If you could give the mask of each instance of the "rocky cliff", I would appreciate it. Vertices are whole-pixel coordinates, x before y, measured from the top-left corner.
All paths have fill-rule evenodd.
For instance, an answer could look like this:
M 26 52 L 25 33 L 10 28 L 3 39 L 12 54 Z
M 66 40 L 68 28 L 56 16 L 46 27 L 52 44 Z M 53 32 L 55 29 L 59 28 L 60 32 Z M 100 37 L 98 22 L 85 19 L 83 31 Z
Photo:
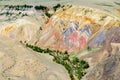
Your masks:
M 84 76 L 82 80 L 119 80 L 120 79 L 119 75 L 120 77 L 120 72 L 119 67 L 120 69 L 120 62 L 119 64 L 120 60 L 120 44 L 118 43 L 111 43 L 110 47 L 111 45 L 111 49 L 110 53 L 108 49 L 104 49 L 100 54 L 104 54 L 104 56 L 100 57 L 103 59 L 99 62 L 97 62 L 97 64 L 91 68 L 90 69 L 86 75 L 87 76 Z M 106 58 L 105 56 L 106 53 Z M 97 61 L 97 58 L 96 59 Z M 94 60 L 95 62 L 95 59 Z
M 120 22 L 119 22 L 118 18 L 105 12 L 99 10 L 86 7 L 79 7 L 73 6 L 66 9 L 63 8 L 63 9 L 58 10 L 56 14 L 52 17 L 50 18 L 49 22 L 43 29 L 40 36 L 39 40 L 36 44 L 36 45 L 44 47 L 48 47 L 54 49 L 60 50 L 63 51 L 67 50 L 69 52 L 76 52 L 83 49 L 88 46 L 89 46 L 88 44 L 90 44 L 90 46 L 91 47 L 102 40 L 105 36 L 104 36 L 106 31 L 113 27 L 118 27 L 120 26 Z M 93 42 L 92 44 L 92 42 L 93 39 L 97 39 L 96 38 L 98 39 Z

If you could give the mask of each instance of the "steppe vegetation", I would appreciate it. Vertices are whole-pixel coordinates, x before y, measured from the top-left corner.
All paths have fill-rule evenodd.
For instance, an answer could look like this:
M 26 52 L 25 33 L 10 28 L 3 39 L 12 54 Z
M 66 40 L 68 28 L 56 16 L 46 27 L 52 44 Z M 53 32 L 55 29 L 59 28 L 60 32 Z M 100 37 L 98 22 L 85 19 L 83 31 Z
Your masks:
M 31 15 L 32 14 L 27 14 L 30 12 L 34 12 L 34 10 L 37 11 L 41 11 L 40 14 L 43 14 L 49 18 L 55 13 L 49 13 L 50 10 L 54 10 L 52 11 L 54 12 L 61 7 L 63 6 L 59 4 L 58 4 L 50 8 L 46 6 L 40 5 L 33 5 L 35 6 L 31 5 L 23 4 L 25 5 L 5 5 L 2 7 L 1 8 L 0 16 L 4 16 L 8 18 L 5 20 L 10 20 L 8 21 L 12 20 L 16 20 L 18 18 Z

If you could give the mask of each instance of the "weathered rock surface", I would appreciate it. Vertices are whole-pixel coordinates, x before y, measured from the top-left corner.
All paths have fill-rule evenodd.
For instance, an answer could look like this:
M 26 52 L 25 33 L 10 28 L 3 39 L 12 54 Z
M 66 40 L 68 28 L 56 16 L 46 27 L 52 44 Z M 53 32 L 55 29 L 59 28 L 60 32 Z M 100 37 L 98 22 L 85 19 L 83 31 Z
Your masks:
M 25 47 L 19 43 L 16 42 L 2 36 L 0 36 L 0 80 L 70 80 L 69 76 L 67 72 L 64 68 L 64 67 L 52 61 L 52 57 L 49 56 L 51 55 L 43 54 L 39 54 L 33 51 L 32 50 Z
M 43 48 L 48 48 L 62 51 L 75 52 L 76 52 L 83 49 L 87 46 L 87 43 L 93 39 L 93 38 L 98 37 L 98 40 L 102 36 L 104 36 L 104 34 L 100 35 L 100 36 L 100 37 L 95 34 L 104 33 L 104 31 L 114 26 L 119 26 L 120 24 L 120 23 L 117 17 L 114 16 L 104 12 L 97 9 L 96 9 L 85 7 L 72 6 L 68 8 L 62 8 L 55 13 L 57 14 L 54 15 L 49 19 L 47 24 L 44 25 L 46 26 L 41 25 L 41 23 L 44 23 L 42 17 L 41 19 L 37 18 L 38 19 L 34 18 L 37 16 L 31 17 L 33 18 L 30 17 L 19 19 L 7 25 L 1 27 L 0 32 L 0 34 L 7 36 L 18 41 L 22 41 L 25 42 L 39 46 Z M 103 32 L 101 32 L 102 30 Z
M 26 17 L 18 19 L 15 21 L 8 23 L 7 23 L 4 25 L 0 25 L 0 34 L 11 38 L 12 39 L 19 41 L 26 42 L 32 44 L 34 44 L 39 38 L 40 32 L 43 25 L 46 25 L 44 24 L 44 20 L 41 16 L 39 17 L 38 15 L 38 18 L 34 18 L 29 16 L 30 17 Z
M 93 47 L 95 48 L 100 46 L 101 48 L 101 49 L 95 52 L 90 54 L 91 53 L 83 54 L 85 53 L 78 55 L 79 59 L 84 59 L 88 61 L 91 66 L 96 64 L 106 59 L 111 56 L 111 55 L 117 53 L 114 51 L 117 51 L 117 49 L 113 47 L 116 45 L 119 45 L 120 41 L 120 27 L 115 27 L 111 28 L 105 32 L 105 33 L 102 39 L 100 40 L 99 38 L 98 40 L 96 36 L 94 40 L 93 38 L 93 41 L 90 42 L 95 44 L 91 44 L 88 46 Z
M 49 48 L 58 50 L 63 51 L 67 50 L 69 52 L 76 52 L 83 49 L 88 45 L 86 44 L 94 38 L 96 38 L 95 34 L 104 33 L 104 31 L 110 29 L 112 27 L 119 26 L 120 24 L 120 23 L 117 18 L 117 17 L 114 16 L 104 12 L 97 9 L 90 8 L 86 7 L 79 7 L 73 6 L 66 9 L 60 9 L 56 14 L 51 17 L 49 22 L 43 29 L 39 38 L 38 42 L 36 42 L 37 47 L 38 46 L 41 46 L 46 48 L 47 47 Z M 98 37 L 101 38 L 101 36 L 96 36 Z M 102 35 L 103 37 L 105 36 L 103 35 Z
M 110 50 L 105 49 L 107 50 L 104 50 L 100 53 L 98 53 L 100 54 L 95 56 L 99 56 L 98 58 L 95 59 L 97 60 L 94 59 L 95 62 L 98 61 L 96 64 L 97 65 L 92 66 L 89 70 L 87 74 L 84 76 L 82 80 L 120 80 L 120 76 L 119 78 L 120 74 L 120 69 L 119 71 L 120 67 L 120 44 L 118 43 L 111 43 L 111 52 L 108 51 Z M 95 57 L 93 57 L 91 56 L 92 59 L 95 58 Z M 107 56 L 105 56 L 105 55 L 106 52 L 106 55 L 109 55 Z M 100 58 L 102 59 L 100 62 Z M 99 55 L 103 55 L 101 56 Z
M 104 31 L 105 32 L 102 32 L 97 35 L 92 39 L 94 40 L 89 41 L 88 46 L 96 48 L 94 47 L 105 46 L 106 46 L 110 44 L 111 43 L 120 43 L 120 27 L 113 27 L 109 29 Z

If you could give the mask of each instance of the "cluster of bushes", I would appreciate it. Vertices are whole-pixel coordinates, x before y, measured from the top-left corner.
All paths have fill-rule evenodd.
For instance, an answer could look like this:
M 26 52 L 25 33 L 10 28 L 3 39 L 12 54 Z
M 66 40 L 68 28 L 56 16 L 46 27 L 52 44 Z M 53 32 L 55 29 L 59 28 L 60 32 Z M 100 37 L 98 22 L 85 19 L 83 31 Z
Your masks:
M 45 6 L 41 5 L 39 6 L 35 6 L 35 9 L 38 10 L 42 10 L 46 11 L 50 9 L 49 8 Z M 54 11 L 55 11 L 62 6 L 60 4 L 56 4 L 58 5 L 53 6 Z
M 28 16 L 28 14 L 26 13 L 18 12 L 20 13 L 15 13 L 7 11 L 8 12 L 4 12 L 0 13 L 0 17 L 2 15 L 9 16 L 9 18 L 12 17 L 10 18 L 15 18 L 19 17 Z
M 62 6 L 60 4 L 56 4 L 58 5 L 53 6 L 54 11 L 55 11 Z
M 70 59 L 69 55 L 65 53 L 68 53 L 66 52 L 63 53 L 58 51 L 58 52 L 53 53 L 52 56 L 54 56 L 53 62 L 54 61 L 59 64 L 63 65 L 67 70 L 71 79 L 71 80 L 75 80 L 75 76 L 76 76 L 78 80 L 81 80 L 82 76 L 84 76 L 86 74 L 85 69 L 87 69 L 89 67 L 88 63 L 83 60 L 80 60 L 76 57 L 75 57 L 72 59 Z
M 47 12 L 45 12 L 45 15 L 50 18 L 53 14 L 51 14 Z
M 50 48 L 45 49 L 41 49 L 40 47 L 35 46 L 26 44 L 26 46 L 32 49 L 37 52 L 44 53 L 53 53 L 55 51 L 48 49 Z
M 28 16 L 28 14 L 26 13 L 22 13 L 22 18 L 24 16 Z
M 18 10 L 25 11 L 27 9 L 32 8 L 34 7 L 32 5 L 28 5 L 24 4 L 26 5 L 6 5 L 4 6 L 10 9 L 8 10 L 15 10 L 20 11 Z M 36 5 L 34 8 L 36 10 L 42 10 L 45 14 L 46 16 L 50 18 L 53 14 L 51 14 L 47 11 L 49 11 L 49 8 L 45 6 L 41 5 Z M 62 6 L 60 4 L 56 4 L 58 5 L 53 6 L 53 10 L 55 11 Z
M 5 16 L 13 15 L 15 13 L 6 12 L 2 12 L 4 13 L 0 13 L 0 15 L 7 15 Z
M 37 10 L 41 10 L 46 11 L 49 9 L 45 6 L 39 5 L 41 6 L 37 6 L 33 7 Z
M 67 70 L 71 79 L 71 80 L 75 80 L 75 78 L 76 76 L 78 80 L 80 80 L 82 77 L 83 76 L 87 73 L 86 72 L 85 70 L 89 67 L 88 63 L 83 60 L 80 60 L 76 57 L 75 57 L 72 59 L 71 60 L 67 51 L 63 52 L 53 50 L 47 49 L 49 48 L 45 49 L 42 49 L 39 47 L 31 45 L 26 44 L 26 46 L 34 50 L 35 51 L 42 53 L 47 53 L 54 57 L 53 61 L 54 61 L 59 64 L 63 65 Z
M 27 9 L 33 8 L 33 6 L 34 5 L 28 5 L 24 4 L 26 5 L 5 5 L 5 9 L 6 7 L 10 10 L 15 10 L 20 11 L 18 10 L 25 11 Z M 48 12 L 49 10 L 49 8 L 45 6 L 41 5 L 36 5 L 34 8 L 36 10 L 42 10 L 46 16 L 50 18 L 53 14 L 52 14 Z M 60 4 L 58 4 L 54 6 L 51 8 L 55 11 L 61 7 L 65 7 Z
M 41 5 L 40 6 L 36 6 L 34 7 L 36 11 L 37 10 L 42 10 L 46 16 L 50 18 L 53 14 L 48 13 L 49 9 L 48 7 Z
M 99 21 L 103 21 L 107 16 L 102 16 Z
M 25 11 L 24 10 L 28 8 L 32 8 L 34 6 L 30 5 L 25 5 L 27 4 L 23 5 L 6 5 L 4 6 L 9 8 L 10 9 L 21 10 Z
M 116 2 L 113 2 L 116 4 L 120 6 L 120 3 Z

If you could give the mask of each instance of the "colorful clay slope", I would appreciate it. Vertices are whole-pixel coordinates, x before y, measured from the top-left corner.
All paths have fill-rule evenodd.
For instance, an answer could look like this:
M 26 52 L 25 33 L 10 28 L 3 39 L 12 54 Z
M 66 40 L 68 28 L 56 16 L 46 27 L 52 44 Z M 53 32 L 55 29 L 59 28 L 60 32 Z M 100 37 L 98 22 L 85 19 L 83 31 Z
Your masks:
M 96 42 L 98 42 L 103 38 L 104 38 L 105 31 L 109 30 L 111 27 L 115 27 L 120 26 L 120 22 L 117 17 L 114 16 L 99 10 L 86 7 L 80 7 L 72 6 L 68 8 L 61 8 L 61 9 L 57 11 L 56 15 L 55 15 L 51 18 L 50 19 L 48 23 L 43 29 L 40 35 L 39 41 L 36 44 L 36 45 L 53 49 L 63 51 L 67 50 L 69 52 L 76 52 L 83 49 L 88 46 L 87 44 L 91 42 L 94 38 L 98 38 L 96 40 Z

